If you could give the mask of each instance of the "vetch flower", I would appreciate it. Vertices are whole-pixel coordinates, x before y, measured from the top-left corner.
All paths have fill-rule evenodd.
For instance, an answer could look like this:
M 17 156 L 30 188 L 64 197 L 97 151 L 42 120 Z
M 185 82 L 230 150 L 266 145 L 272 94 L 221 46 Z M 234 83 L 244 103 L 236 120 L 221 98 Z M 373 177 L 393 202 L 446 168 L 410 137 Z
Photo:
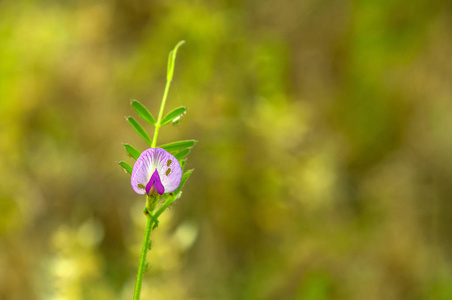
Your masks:
M 182 172 L 180 164 L 176 158 L 165 150 L 161 148 L 149 148 L 141 153 L 133 168 L 131 178 L 131 184 L 134 191 L 138 194 L 150 194 L 156 192 L 161 195 L 165 193 L 169 193 L 175 191 L 179 186 L 181 182 Z

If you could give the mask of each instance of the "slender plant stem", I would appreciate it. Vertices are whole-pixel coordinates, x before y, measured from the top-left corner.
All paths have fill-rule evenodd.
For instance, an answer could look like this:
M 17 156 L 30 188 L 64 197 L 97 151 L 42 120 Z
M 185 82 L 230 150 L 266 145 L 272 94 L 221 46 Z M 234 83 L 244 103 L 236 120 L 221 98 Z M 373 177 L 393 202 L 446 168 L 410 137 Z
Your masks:
M 153 214 L 157 204 L 160 200 L 160 198 L 154 198 L 147 196 L 145 214 L 147 219 L 146 223 L 145 232 L 143 240 L 136 282 L 133 300 L 139 300 L 140 298 L 142 281 L 146 263 L 146 258 L 149 246 L 150 236 L 155 218 L 152 214 Z M 155 127 L 151 148 L 155 148 L 157 143 L 158 133 L 160 128 L 164 109 L 173 75 L 174 69 L 174 62 L 177 50 L 186 41 L 180 41 L 169 55 L 167 80 L 161 104 L 157 121 Z M 163 211 L 163 210 L 156 216 L 158 217 Z M 170 204 L 167 204 L 166 208 Z
M 155 207 L 151 204 L 150 205 L 149 197 L 147 197 L 146 206 L 146 215 L 147 219 L 146 223 L 145 232 L 143 240 L 140 258 L 135 288 L 133 300 L 139 300 L 141 292 L 141 288 L 145 267 L 146 259 L 152 226 L 153 221 L 152 217 L 147 214 L 152 214 Z M 166 86 L 161 104 L 157 122 L 155 126 L 154 136 L 152 141 L 151 148 L 156 148 L 157 139 L 164 108 L 166 101 L 171 81 L 172 80 L 167 80 Z
M 165 88 L 163 97 L 160 108 L 158 118 L 156 123 L 155 128 L 153 139 L 151 146 L 151 148 L 155 148 L 156 146 L 159 130 L 161 126 L 161 122 L 163 115 L 164 108 L 168 94 L 169 88 L 171 83 L 171 79 L 167 80 Z
M 175 60 L 177 51 L 179 47 L 183 45 L 186 41 L 180 41 L 170 53 L 169 56 L 168 60 L 167 79 L 165 88 L 160 108 L 157 121 L 155 127 L 155 129 L 153 139 L 151 146 L 151 148 L 155 148 L 156 146 L 159 130 L 161 126 L 161 122 L 163 117 L 163 113 L 167 98 L 170 86 L 172 81 L 174 70 Z
M 149 245 L 150 236 L 152 229 L 153 220 L 151 216 L 147 214 L 152 214 L 155 207 L 151 204 L 147 196 L 146 206 L 147 212 L 146 216 L 147 218 L 144 237 L 143 236 L 143 240 L 140 258 L 135 288 L 133 300 L 140 300 L 141 288 L 142 282 L 145 269 L 146 259 L 147 254 Z M 171 78 L 169 78 L 166 83 L 165 89 L 159 112 L 158 118 L 155 127 L 151 148 L 155 148 L 156 146 L 161 121 L 171 81 Z
M 151 233 L 153 220 L 150 216 L 146 215 L 147 219 L 146 224 L 145 231 L 142 244 L 140 259 L 139 264 L 137 276 L 133 300 L 139 300 L 140 298 L 141 288 L 143 277 L 143 276 L 145 269 L 146 258 L 149 245 L 150 235 Z M 147 199 L 146 210 L 147 214 L 151 213 L 148 209 L 150 208 L 150 204 L 149 199 Z

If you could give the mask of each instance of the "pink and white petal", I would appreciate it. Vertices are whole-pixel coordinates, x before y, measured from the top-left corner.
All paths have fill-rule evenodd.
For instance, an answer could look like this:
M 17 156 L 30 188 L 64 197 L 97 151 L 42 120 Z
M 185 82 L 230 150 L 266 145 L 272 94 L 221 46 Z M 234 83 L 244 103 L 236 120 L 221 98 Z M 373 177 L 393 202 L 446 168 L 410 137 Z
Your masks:
M 149 148 L 141 153 L 140 157 L 137 160 L 133 168 L 131 178 L 131 184 L 134 191 L 138 194 L 146 194 L 145 188 L 149 181 L 153 172 L 155 169 L 154 165 L 155 159 L 154 160 L 155 154 L 155 148 Z
M 155 167 L 160 175 L 160 179 L 165 189 L 165 193 L 169 193 L 175 191 L 179 186 L 181 182 L 182 172 L 181 167 L 178 161 L 175 157 L 165 150 L 161 148 L 156 148 L 155 157 Z

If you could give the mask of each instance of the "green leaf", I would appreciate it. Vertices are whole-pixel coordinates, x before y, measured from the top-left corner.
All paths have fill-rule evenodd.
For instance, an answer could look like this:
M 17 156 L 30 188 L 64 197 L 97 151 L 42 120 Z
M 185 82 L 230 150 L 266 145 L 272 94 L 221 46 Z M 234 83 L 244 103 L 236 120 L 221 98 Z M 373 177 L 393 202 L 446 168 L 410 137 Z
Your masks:
M 179 116 L 175 118 L 172 120 L 172 125 L 176 125 L 180 122 L 181 116 Z
M 175 109 L 166 115 L 161 122 L 161 125 L 165 125 L 171 122 L 172 120 L 181 116 L 186 112 L 187 108 L 183 106 L 182 106 Z
M 131 105 L 141 118 L 147 122 L 153 125 L 156 125 L 156 122 L 154 118 L 147 108 L 137 100 L 132 100 L 131 103 Z
M 168 59 L 167 76 L 167 81 L 171 81 L 173 76 L 174 70 L 175 61 L 178 48 L 184 44 L 186 42 L 182 40 L 182 41 L 179 42 L 172 51 L 170 51 Z
M 126 150 L 129 155 L 130 156 L 136 160 L 138 159 L 141 153 L 140 151 L 139 151 L 129 144 L 124 143 L 123 146 L 124 146 Z
M 184 170 L 184 168 L 187 160 L 185 159 L 181 160 L 180 162 L 182 173 Z
M 182 175 L 181 182 L 178 188 L 175 192 L 176 194 L 181 190 L 188 179 L 192 173 L 193 173 L 194 169 L 191 169 L 187 171 Z
M 160 146 L 160 148 L 162 148 L 169 152 L 173 152 L 175 151 L 193 147 L 197 141 L 195 140 L 186 140 L 182 141 L 179 141 L 167 144 Z
M 173 55 L 173 50 L 171 50 L 168 57 L 167 74 L 167 81 L 171 81 L 174 71 L 174 65 L 175 59 Z
M 178 199 L 181 197 L 182 192 L 178 191 L 180 192 L 174 192 L 167 194 L 165 194 L 165 200 L 163 204 L 160 207 L 153 215 L 153 219 L 157 219 L 164 211 Z
M 121 161 L 117 163 L 122 167 L 125 172 L 131 174 L 133 169 L 132 166 L 131 166 L 125 162 L 124 161 Z
M 191 169 L 184 173 L 181 180 L 181 183 L 177 190 L 168 194 L 165 195 L 165 200 L 163 204 L 160 207 L 153 215 L 153 219 L 157 219 L 164 211 L 178 199 L 180 198 L 182 194 L 181 190 L 185 183 L 193 172 L 195 170 Z
M 142 126 L 132 117 L 127 117 L 126 120 L 130 123 L 133 128 L 147 143 L 151 145 L 152 143 L 150 138 Z
M 189 154 L 190 150 L 191 149 L 185 149 L 180 151 L 175 154 L 174 155 L 176 159 L 180 161 L 182 159 Z

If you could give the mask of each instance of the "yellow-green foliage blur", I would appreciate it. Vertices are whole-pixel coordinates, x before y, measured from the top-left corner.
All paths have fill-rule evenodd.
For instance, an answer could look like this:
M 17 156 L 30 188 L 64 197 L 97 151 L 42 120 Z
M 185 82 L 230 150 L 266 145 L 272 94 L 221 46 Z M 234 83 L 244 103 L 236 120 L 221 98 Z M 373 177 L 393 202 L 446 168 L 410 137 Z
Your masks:
M 145 224 L 143 212 L 145 199 L 132 191 L 129 178 L 116 163 L 121 160 L 133 163 L 120 143 L 127 142 L 142 150 L 148 148 L 123 117 L 137 115 L 130 106 L 130 99 L 138 99 L 157 115 L 165 84 L 167 55 L 180 39 L 186 40 L 177 57 L 174 77 L 165 112 L 183 104 L 190 109 L 178 125 L 161 128 L 158 144 L 184 139 L 199 140 L 189 157 L 187 168 L 196 168 L 179 201 L 161 216 L 159 226 L 152 234 L 153 248 L 147 257 L 151 267 L 144 277 L 142 299 L 309 299 L 452 299 L 452 7 L 448 1 L 433 0 L 333 1 L 318 0 L 284 1 L 95 1 L 17 0 L 0 2 L 0 299 L 131 299 Z

